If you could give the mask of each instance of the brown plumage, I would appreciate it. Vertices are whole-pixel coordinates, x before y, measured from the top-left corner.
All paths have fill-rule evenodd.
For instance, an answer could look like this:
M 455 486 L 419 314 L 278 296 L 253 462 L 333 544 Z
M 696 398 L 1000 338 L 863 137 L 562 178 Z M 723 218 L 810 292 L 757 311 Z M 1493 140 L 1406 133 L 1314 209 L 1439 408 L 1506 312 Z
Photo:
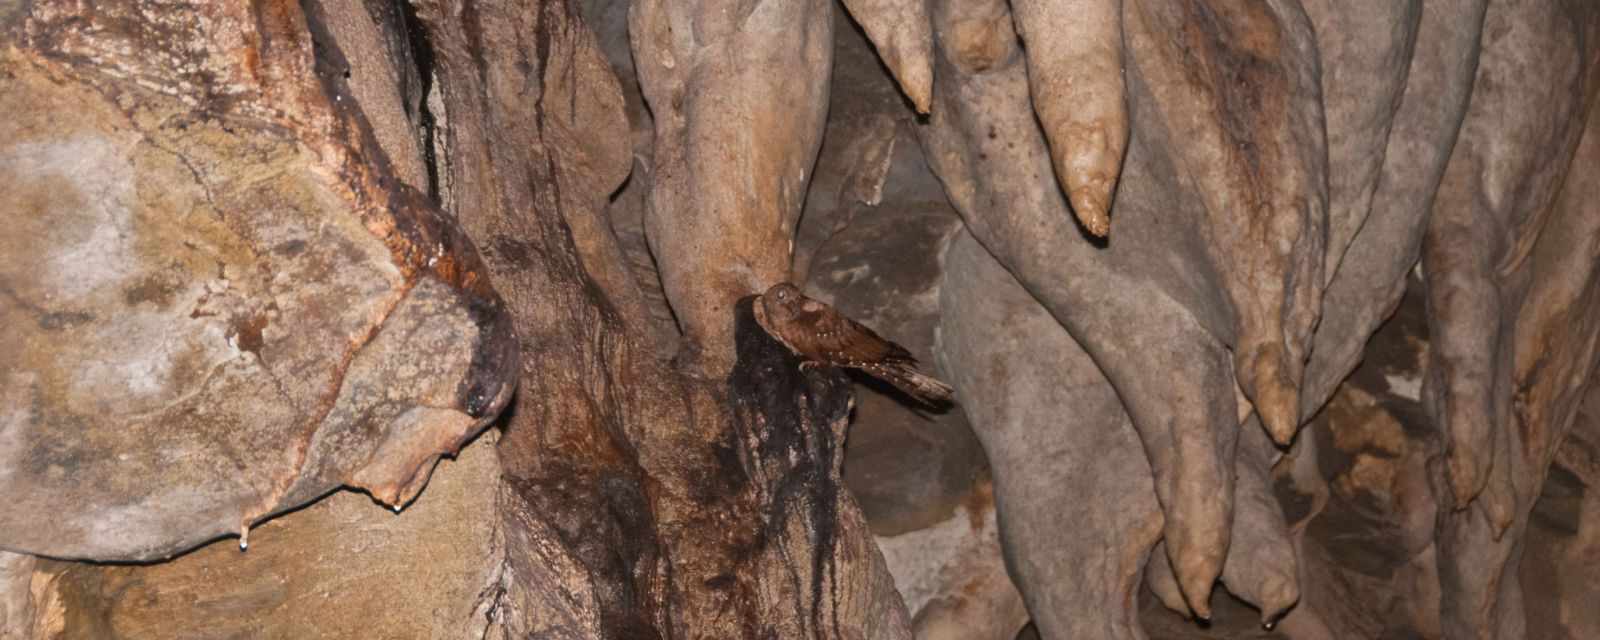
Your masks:
M 774 285 L 757 299 L 754 308 L 756 320 L 768 333 L 808 361 L 802 367 L 813 362 L 858 369 L 891 384 L 920 402 L 935 407 L 948 405 L 953 399 L 953 388 L 916 370 L 917 362 L 905 348 L 881 337 L 870 329 L 846 317 L 828 305 L 803 295 L 795 285 L 786 282 Z

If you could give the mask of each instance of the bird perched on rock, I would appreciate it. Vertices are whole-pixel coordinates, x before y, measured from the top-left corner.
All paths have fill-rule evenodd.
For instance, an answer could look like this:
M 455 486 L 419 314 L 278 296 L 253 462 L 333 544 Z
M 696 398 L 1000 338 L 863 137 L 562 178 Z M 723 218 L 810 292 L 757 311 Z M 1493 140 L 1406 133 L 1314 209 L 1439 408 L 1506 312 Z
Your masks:
M 755 301 L 754 312 L 757 323 L 773 337 L 806 360 L 801 368 L 817 363 L 857 369 L 891 384 L 920 402 L 935 407 L 946 406 L 953 401 L 953 388 L 916 370 L 917 362 L 905 348 L 881 337 L 870 329 L 846 317 L 830 306 L 803 295 L 795 285 L 785 282 L 772 286 Z

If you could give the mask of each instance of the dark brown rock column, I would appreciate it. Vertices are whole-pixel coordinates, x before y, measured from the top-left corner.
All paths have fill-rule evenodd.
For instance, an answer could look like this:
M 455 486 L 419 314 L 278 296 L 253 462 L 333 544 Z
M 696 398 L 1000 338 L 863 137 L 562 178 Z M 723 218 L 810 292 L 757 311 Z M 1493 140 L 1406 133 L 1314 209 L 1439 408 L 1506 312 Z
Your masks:
M 631 160 L 620 90 L 586 25 L 563 4 L 509 7 L 439 2 L 420 5 L 435 54 L 449 124 L 450 172 L 463 225 L 486 247 L 486 258 L 518 320 L 525 356 L 521 397 L 498 449 L 506 482 L 498 495 L 509 570 L 491 611 L 508 635 L 543 633 L 605 638 L 748 637 L 907 638 L 906 614 L 855 505 L 841 488 L 840 449 L 849 396 L 837 373 L 799 373 L 797 360 L 752 323 L 748 300 L 720 299 L 720 316 L 705 308 L 699 320 L 727 337 L 711 357 L 728 362 L 733 376 L 707 378 L 675 368 L 644 338 L 650 318 L 630 311 L 640 295 L 604 213 L 606 197 L 621 183 Z M 704 251 L 687 258 L 659 255 L 664 264 L 703 270 L 736 264 L 739 258 Z M 741 218 L 742 229 L 761 237 L 783 237 L 778 217 Z M 490 50 L 537 52 L 531 60 L 483 55 Z M 685 242 L 714 241 L 721 229 L 683 237 Z

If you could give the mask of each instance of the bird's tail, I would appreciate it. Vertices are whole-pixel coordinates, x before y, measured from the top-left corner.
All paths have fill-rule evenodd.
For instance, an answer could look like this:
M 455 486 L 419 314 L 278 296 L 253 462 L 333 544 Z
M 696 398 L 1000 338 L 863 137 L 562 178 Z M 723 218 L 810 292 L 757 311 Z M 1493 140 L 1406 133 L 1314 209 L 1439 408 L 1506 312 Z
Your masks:
M 919 402 L 934 408 L 946 408 L 954 402 L 954 389 L 942 381 L 917 371 L 915 361 L 907 361 L 896 361 L 873 365 L 867 369 L 869 373 L 893 385 Z

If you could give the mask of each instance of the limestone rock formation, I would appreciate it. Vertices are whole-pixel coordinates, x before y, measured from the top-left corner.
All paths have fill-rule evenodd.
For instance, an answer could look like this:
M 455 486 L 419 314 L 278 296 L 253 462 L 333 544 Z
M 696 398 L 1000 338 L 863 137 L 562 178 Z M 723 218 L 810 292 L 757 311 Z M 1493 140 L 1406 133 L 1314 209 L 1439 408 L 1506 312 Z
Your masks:
M 1596 144 L 1600 10 L 1588 3 L 1467 0 L 826 0 L 479 2 L 468 0 L 35 2 L 0 7 L 0 428 L 0 638 L 405 635 L 638 639 L 674 637 L 974 638 L 1059 637 L 1521 638 L 1595 636 L 1597 346 L 1600 342 L 1600 144 Z M 954 411 L 931 414 L 835 369 L 806 369 L 753 324 L 751 295 L 790 280 L 906 347 L 958 388 Z M 260 524 L 248 552 L 230 537 Z
M 132 7 L 38 3 L 3 25 L 12 42 L 4 52 L 0 108 L 13 115 L 0 124 L 0 222 L 10 230 L 0 242 L 0 360 L 7 363 L 0 384 L 0 484 L 10 503 L 0 514 L 0 545 L 13 551 L 96 560 L 162 559 L 350 485 L 398 509 L 418 494 L 439 455 L 453 453 L 504 406 L 515 388 L 516 342 L 508 317 L 472 244 L 455 224 L 389 171 L 339 89 L 321 85 L 313 35 L 297 14 L 260 17 L 243 5 L 191 6 L 149 16 Z M 248 43 L 263 30 L 282 34 L 270 52 Z M 192 43 L 174 42 L 173 32 L 192 33 Z

